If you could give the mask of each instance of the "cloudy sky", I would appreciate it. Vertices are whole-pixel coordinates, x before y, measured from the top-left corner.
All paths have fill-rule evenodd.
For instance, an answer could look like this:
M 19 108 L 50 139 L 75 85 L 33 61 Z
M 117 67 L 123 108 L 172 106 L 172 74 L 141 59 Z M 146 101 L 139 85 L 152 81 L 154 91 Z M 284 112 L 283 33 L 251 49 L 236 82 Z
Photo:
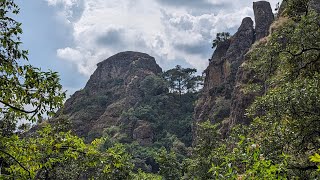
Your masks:
M 95 69 L 97 63 L 116 53 L 127 50 L 145 52 L 156 58 L 158 64 L 165 70 L 173 67 L 178 64 L 184 67 L 196 67 L 200 72 L 204 70 L 208 63 L 208 58 L 212 55 L 211 42 L 217 32 L 227 31 L 233 34 L 239 26 L 243 18 L 248 16 L 253 17 L 252 4 L 253 0 L 27 0 L 18 0 L 21 10 L 18 20 L 23 23 L 22 27 L 24 31 L 22 38 L 24 48 L 29 50 L 30 63 L 45 70 L 51 69 L 60 73 L 62 86 L 70 93 L 83 87 L 88 79 Z M 273 10 L 279 0 L 270 0 Z

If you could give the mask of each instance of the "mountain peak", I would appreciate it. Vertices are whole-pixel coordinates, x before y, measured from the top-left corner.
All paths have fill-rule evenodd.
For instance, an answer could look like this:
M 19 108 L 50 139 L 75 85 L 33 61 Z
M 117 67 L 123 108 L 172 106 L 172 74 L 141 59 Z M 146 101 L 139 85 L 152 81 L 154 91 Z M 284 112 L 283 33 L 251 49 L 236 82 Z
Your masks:
M 162 70 L 158 65 L 153 57 L 141 52 L 126 51 L 114 55 L 99 63 L 97 68 L 91 76 L 84 89 L 78 91 L 67 100 L 63 109 L 62 110 L 62 114 L 68 116 L 71 121 L 72 128 L 76 134 L 90 140 L 101 136 L 105 128 L 108 128 L 119 124 L 121 118 L 121 114 L 141 101 L 142 96 L 141 91 L 139 88 L 141 82 L 149 75 L 156 75 L 162 72 Z M 150 132 L 149 126 L 145 127 L 147 123 L 142 123 L 142 126 Z M 131 127 L 135 129 L 140 127 Z M 146 142 L 150 142 L 149 138 Z
M 121 52 L 116 54 L 97 64 L 97 68 L 95 72 L 91 75 L 90 79 L 85 87 L 94 87 L 101 86 L 101 84 L 105 84 L 106 81 L 110 81 L 110 79 L 126 79 L 127 75 L 134 74 L 140 71 L 149 74 L 157 74 L 162 72 L 162 70 L 156 62 L 155 58 L 145 53 L 129 51 L 124 51 L 126 52 Z
M 121 63 L 125 63 L 129 64 L 133 61 L 135 61 L 139 59 L 139 58 L 152 59 L 154 60 L 154 58 L 149 55 L 145 53 L 132 51 L 123 51 L 125 52 L 120 52 L 99 63 L 97 65 L 98 67 L 105 64 L 110 64 L 110 63 L 114 64 Z

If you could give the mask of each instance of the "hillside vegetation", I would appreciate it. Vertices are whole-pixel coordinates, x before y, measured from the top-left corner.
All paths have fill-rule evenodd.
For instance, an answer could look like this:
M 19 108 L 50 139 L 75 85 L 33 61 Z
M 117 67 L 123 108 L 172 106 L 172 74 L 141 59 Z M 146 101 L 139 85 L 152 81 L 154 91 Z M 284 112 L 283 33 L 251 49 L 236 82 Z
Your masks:
M 286 0 L 281 4 L 277 17 L 270 17 L 270 4 L 266 2 L 258 2 L 254 5 L 257 25 L 254 30 L 252 18 L 245 18 L 237 33 L 220 41 L 214 41 L 215 51 L 205 72 L 206 77 L 197 76 L 195 69 L 178 66 L 163 73 L 153 57 L 143 53 L 129 51 L 116 54 L 100 63 L 85 87 L 74 94 L 64 103 L 65 94 L 62 90 L 57 72 L 44 72 L 28 63 L 28 52 L 20 49 L 21 24 L 10 16 L 19 13 L 19 8 L 13 0 L 2 0 L 0 6 L 0 179 L 108 179 L 113 180 L 134 179 L 138 180 L 217 179 L 320 179 L 320 10 L 318 1 L 310 0 Z M 16 125 L 22 120 L 34 124 L 30 130 L 30 124 Z M 261 21 L 263 14 L 269 17 L 265 22 Z

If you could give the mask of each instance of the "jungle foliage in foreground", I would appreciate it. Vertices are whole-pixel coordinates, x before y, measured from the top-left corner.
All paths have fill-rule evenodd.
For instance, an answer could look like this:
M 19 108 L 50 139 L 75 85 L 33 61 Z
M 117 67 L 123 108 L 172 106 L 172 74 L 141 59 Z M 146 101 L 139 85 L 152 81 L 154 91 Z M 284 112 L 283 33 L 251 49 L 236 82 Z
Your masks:
M 151 151 L 147 149 L 130 145 L 122 145 L 108 138 L 97 139 L 88 145 L 80 138 L 65 130 L 62 122 L 61 126 L 55 126 L 45 125 L 35 133 L 28 137 L 19 136 L 14 130 L 19 119 L 24 119 L 34 122 L 40 121 L 43 114 L 52 115 L 53 111 L 62 105 L 64 94 L 61 90 L 57 74 L 52 72 L 43 72 L 27 63 L 27 51 L 19 50 L 20 40 L 18 35 L 22 33 L 21 24 L 8 16 L 13 14 L 18 14 L 19 10 L 12 0 L 1 0 L 0 25 L 1 30 L 0 39 L 1 44 L 0 53 L 0 80 L 1 84 L 0 95 L 1 110 L 0 133 L 0 179 L 137 179 L 141 180 L 148 179 L 318 179 L 320 175 L 320 157 L 319 153 L 320 129 L 320 19 L 319 14 L 304 8 L 294 0 L 288 1 L 287 17 L 274 31 L 270 36 L 258 42 L 253 50 L 248 55 L 249 61 L 245 65 L 247 70 L 253 71 L 259 81 L 249 82 L 243 91 L 256 91 L 263 92 L 262 96 L 257 98 L 246 114 L 253 119 L 252 125 L 246 126 L 240 125 L 233 128 L 226 139 L 219 132 L 219 124 L 204 123 L 199 125 L 197 144 L 192 151 L 192 155 L 181 157 L 177 151 L 178 145 Z M 132 156 L 138 151 L 152 154 L 159 167 L 157 172 L 153 174 L 134 169 Z M 181 96 L 181 86 L 177 90 Z M 35 109 L 24 109 L 31 106 Z

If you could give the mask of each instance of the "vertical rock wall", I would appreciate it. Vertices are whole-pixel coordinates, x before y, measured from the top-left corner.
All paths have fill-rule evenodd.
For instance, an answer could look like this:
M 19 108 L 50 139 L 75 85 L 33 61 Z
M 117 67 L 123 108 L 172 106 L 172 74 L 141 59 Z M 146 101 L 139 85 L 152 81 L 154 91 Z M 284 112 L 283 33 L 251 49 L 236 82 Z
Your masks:
M 274 16 L 271 7 L 270 3 L 265 1 L 259 1 L 253 3 L 253 7 L 255 19 L 255 24 L 256 40 L 260 40 L 260 39 L 269 35 L 269 28 L 273 21 L 274 21 Z
M 219 44 L 212 56 L 210 63 L 208 67 L 205 71 L 206 76 L 204 86 L 203 93 L 200 99 L 198 100 L 198 104 L 195 110 L 195 116 L 196 122 L 208 120 L 217 121 L 214 119 L 218 118 L 221 120 L 229 116 L 230 110 L 226 109 L 225 112 L 218 117 L 214 116 L 216 109 L 216 105 L 220 103 L 216 102 L 218 98 L 225 103 L 230 103 L 232 91 L 234 86 L 236 73 L 238 68 L 242 62 L 244 54 L 248 51 L 254 40 L 253 21 L 248 17 L 243 20 L 236 34 L 228 40 L 224 42 Z
M 213 54 L 208 67 L 205 71 L 205 75 L 206 75 L 202 94 L 197 103 L 194 116 L 194 130 L 193 128 L 194 137 L 196 137 L 196 123 L 208 120 L 214 123 L 220 122 L 224 125 L 222 127 L 226 132 L 234 122 L 249 121 L 244 118 L 245 109 L 251 104 L 254 95 L 246 96 L 242 94 L 238 85 L 250 78 L 253 78 L 251 72 L 247 72 L 240 66 L 245 60 L 245 55 L 249 50 L 254 42 L 268 35 L 270 26 L 274 20 L 274 16 L 269 2 L 264 1 L 254 2 L 253 6 L 256 26 L 254 30 L 252 19 L 248 17 L 244 18 L 236 34 L 226 41 L 219 44 Z

